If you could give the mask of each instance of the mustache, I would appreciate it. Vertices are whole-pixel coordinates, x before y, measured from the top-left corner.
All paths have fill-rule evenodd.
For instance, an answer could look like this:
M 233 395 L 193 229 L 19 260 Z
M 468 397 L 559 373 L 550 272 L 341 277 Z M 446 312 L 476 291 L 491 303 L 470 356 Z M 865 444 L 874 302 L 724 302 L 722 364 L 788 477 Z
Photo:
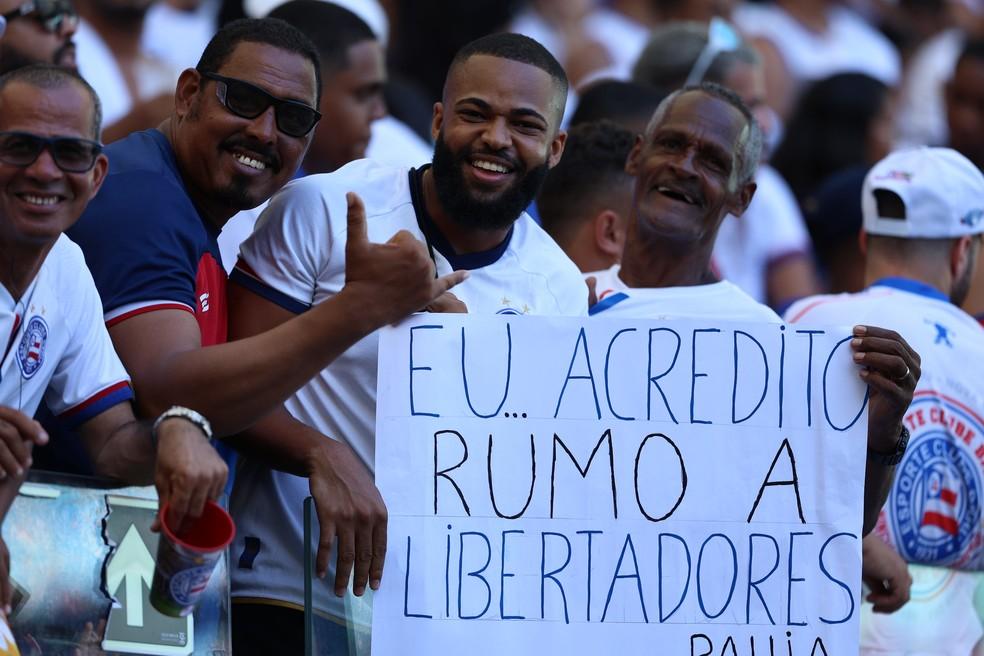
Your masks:
M 254 153 L 264 160 L 275 172 L 279 172 L 282 166 L 281 158 L 273 148 L 255 139 L 247 137 L 243 135 L 234 135 L 220 143 L 220 148 L 227 150 L 240 149 Z

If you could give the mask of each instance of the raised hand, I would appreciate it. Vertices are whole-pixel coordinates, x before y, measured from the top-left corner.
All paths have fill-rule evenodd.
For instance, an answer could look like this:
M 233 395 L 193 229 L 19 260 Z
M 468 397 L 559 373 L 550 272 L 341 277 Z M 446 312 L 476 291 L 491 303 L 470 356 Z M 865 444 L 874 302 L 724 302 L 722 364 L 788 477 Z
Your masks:
M 343 291 L 356 294 L 364 300 L 364 311 L 374 318 L 379 326 L 394 323 L 414 312 L 421 310 L 436 300 L 453 287 L 467 278 L 467 271 L 458 271 L 436 278 L 434 265 L 424 245 L 407 231 L 401 230 L 382 245 L 368 241 L 365 209 L 361 200 L 355 193 L 347 193 L 346 283 Z

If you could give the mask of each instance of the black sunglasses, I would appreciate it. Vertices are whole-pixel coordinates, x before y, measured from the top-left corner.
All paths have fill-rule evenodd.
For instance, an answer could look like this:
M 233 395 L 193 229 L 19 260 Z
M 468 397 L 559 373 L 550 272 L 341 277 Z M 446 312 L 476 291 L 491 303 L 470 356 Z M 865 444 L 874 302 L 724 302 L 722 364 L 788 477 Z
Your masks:
M 216 94 L 221 103 L 232 113 L 243 118 L 252 119 L 261 115 L 271 104 L 274 108 L 277 128 L 287 135 L 294 137 L 302 137 L 312 130 L 322 116 L 317 110 L 299 101 L 277 98 L 259 87 L 241 80 L 221 76 L 214 73 L 200 71 L 201 76 L 216 82 Z
M 44 149 L 48 149 L 55 163 L 62 171 L 70 173 L 83 173 L 89 171 L 94 165 L 103 148 L 102 144 L 88 139 L 69 137 L 45 137 L 28 132 L 2 131 L 0 135 L 0 162 L 20 167 L 27 167 L 34 163 Z
M 56 33 L 65 27 L 74 28 L 78 23 L 78 16 L 70 2 L 66 0 L 28 0 L 15 9 L 2 15 L 7 22 L 23 17 L 31 17 L 36 19 L 48 33 Z

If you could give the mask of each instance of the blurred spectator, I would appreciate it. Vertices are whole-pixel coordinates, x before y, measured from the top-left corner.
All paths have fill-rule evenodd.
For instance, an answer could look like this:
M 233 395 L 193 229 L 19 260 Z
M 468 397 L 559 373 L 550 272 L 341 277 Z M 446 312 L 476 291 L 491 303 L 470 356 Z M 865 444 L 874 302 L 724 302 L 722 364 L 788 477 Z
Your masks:
M 454 56 L 461 47 L 479 37 L 504 29 L 510 22 L 520 4 L 520 0 L 469 0 L 465 2 L 458 0 L 403 0 L 397 4 L 396 21 L 392 28 L 391 42 L 388 51 L 388 65 L 390 73 L 415 84 L 431 103 L 440 101 L 445 75 Z
M 4 17 L 6 24 L 0 49 L 0 75 L 30 64 L 52 64 L 74 69 L 76 65 L 76 50 L 73 40 L 78 24 L 78 18 L 70 0 L 51 0 L 43 3 L 41 7 L 32 0 L 0 0 L 0 14 Z
M 862 164 L 870 165 L 884 157 L 891 149 L 891 99 L 887 85 L 862 73 L 846 73 L 836 75 L 813 84 L 805 91 L 787 125 L 783 139 L 772 159 L 772 163 L 787 181 L 804 211 L 811 209 L 811 196 L 827 177 L 847 167 Z
M 860 72 L 875 78 L 887 85 L 896 85 L 901 77 L 900 56 L 891 42 L 854 12 L 836 0 L 776 0 L 769 4 L 744 5 L 735 11 L 735 20 L 743 32 L 750 37 L 765 57 L 766 82 L 769 104 L 783 117 L 788 116 L 801 90 L 811 82 L 844 72 Z
M 827 290 L 831 293 L 858 292 L 864 288 L 864 255 L 860 247 L 859 235 L 862 223 L 860 200 L 863 182 L 869 168 L 868 164 L 859 164 L 835 173 L 822 183 L 811 197 L 809 207 L 804 213 L 813 243 L 817 261 Z
M 667 22 L 684 20 L 706 22 L 716 16 L 729 18 L 736 0 L 614 0 L 607 2 L 592 0 L 533 0 L 511 25 L 512 30 L 532 37 L 544 44 L 564 65 L 575 89 L 600 79 L 629 79 L 632 67 L 646 43 L 651 30 Z
M 947 119 L 949 135 L 949 145 L 969 159 L 980 168 L 984 169 L 984 40 L 972 40 L 965 45 L 957 60 L 952 77 L 946 87 L 945 94 Z
M 569 130 L 563 156 L 558 164 L 548 174 L 537 200 L 542 226 L 573 261 L 583 273 L 607 269 L 620 261 L 625 236 L 626 222 L 632 199 L 633 178 L 625 171 L 626 161 L 635 141 L 635 133 L 608 121 L 576 125 Z
M 161 0 L 150 7 L 145 20 L 142 38 L 142 49 L 151 56 L 159 59 L 178 71 L 194 66 L 205 47 L 218 28 L 219 0 Z
M 124 137 L 132 132 L 157 126 L 174 109 L 173 90 L 179 71 L 142 50 L 143 28 L 147 12 L 154 0 L 74 0 L 82 19 L 77 34 L 79 72 L 96 90 L 103 103 L 104 140 L 108 143 Z
M 947 83 L 953 75 L 955 64 L 968 39 L 978 39 L 984 37 L 984 2 L 977 1 L 949 0 L 945 3 L 953 26 L 928 39 L 914 54 L 908 63 L 900 93 L 899 106 L 896 118 L 896 143 L 900 146 L 931 145 L 942 145 L 947 143 L 947 133 L 944 92 Z
M 658 104 L 669 92 L 639 83 L 613 80 L 602 80 L 590 85 L 579 98 L 570 122 L 570 127 L 602 120 L 608 120 L 628 129 L 634 134 L 642 134 Z
M 952 78 L 946 86 L 946 113 L 950 136 L 950 145 L 969 159 L 979 168 L 984 170 L 984 40 L 973 40 L 967 43 L 960 55 Z M 964 308 L 984 323 L 984 266 L 979 264 Z
M 321 0 L 292 0 L 273 9 L 269 17 L 286 21 L 308 37 L 318 50 L 321 59 L 322 83 L 320 110 L 322 117 L 321 125 L 316 129 L 302 166 L 306 173 L 330 172 L 355 159 L 364 157 L 371 135 L 372 123 L 386 114 L 382 93 L 386 75 L 382 46 L 367 24 L 353 13 L 335 4 Z
M 797 205 L 787 185 L 771 166 L 759 166 L 756 178 L 757 190 L 743 217 L 726 216 L 719 229 L 712 260 L 716 272 L 741 288 L 754 299 L 780 308 L 797 298 L 817 292 L 817 286 L 809 240 Z M 677 88 L 689 83 L 704 81 L 719 83 L 735 91 L 752 111 L 768 142 L 777 129 L 774 115 L 765 100 L 764 74 L 758 55 L 722 20 L 716 19 L 708 26 L 692 22 L 670 23 L 654 31 L 633 72 L 635 81 L 663 88 Z

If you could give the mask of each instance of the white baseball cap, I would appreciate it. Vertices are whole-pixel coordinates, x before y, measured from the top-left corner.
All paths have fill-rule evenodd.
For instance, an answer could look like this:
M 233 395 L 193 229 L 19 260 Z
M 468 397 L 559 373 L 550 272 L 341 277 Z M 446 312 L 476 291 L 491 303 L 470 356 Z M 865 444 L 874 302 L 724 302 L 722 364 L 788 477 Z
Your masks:
M 864 181 L 862 196 L 863 228 L 868 234 L 907 238 L 953 238 L 984 233 L 984 174 L 969 160 L 954 150 L 948 148 L 923 147 L 894 152 L 876 164 L 869 172 Z

